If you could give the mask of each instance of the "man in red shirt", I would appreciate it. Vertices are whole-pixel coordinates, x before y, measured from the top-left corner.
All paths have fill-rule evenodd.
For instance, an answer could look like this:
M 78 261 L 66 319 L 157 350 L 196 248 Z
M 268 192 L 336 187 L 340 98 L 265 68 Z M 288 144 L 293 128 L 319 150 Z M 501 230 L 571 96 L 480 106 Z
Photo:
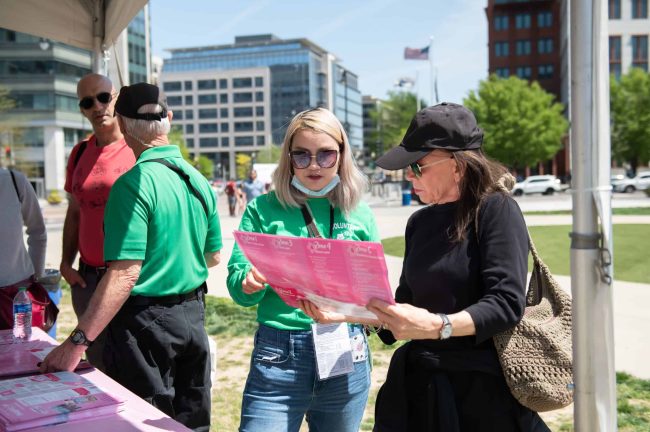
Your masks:
M 103 256 L 104 236 L 103 226 L 104 210 L 112 186 L 119 176 L 130 169 L 135 164 L 135 156 L 124 140 L 114 114 L 114 109 L 117 93 L 108 77 L 96 74 L 88 74 L 80 80 L 77 87 L 80 111 L 90 121 L 94 133 L 86 140 L 79 143 L 72 149 L 67 166 L 65 189 L 68 194 L 68 208 L 64 224 L 62 256 L 60 267 L 61 274 L 71 286 L 73 308 L 78 318 L 83 314 L 106 268 Z M 104 333 L 103 332 L 86 352 L 89 361 L 96 367 L 103 370 L 103 360 Z M 80 255 L 78 271 L 72 267 L 78 251 Z

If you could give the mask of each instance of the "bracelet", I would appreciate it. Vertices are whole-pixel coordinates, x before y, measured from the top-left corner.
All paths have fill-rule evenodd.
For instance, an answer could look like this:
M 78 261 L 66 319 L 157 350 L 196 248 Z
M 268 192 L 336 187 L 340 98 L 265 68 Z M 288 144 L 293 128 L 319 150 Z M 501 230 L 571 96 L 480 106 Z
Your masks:
M 365 330 L 367 333 L 368 334 L 377 334 L 381 331 L 384 330 L 384 325 L 382 324 L 378 327 L 377 327 L 369 325 L 364 325 Z

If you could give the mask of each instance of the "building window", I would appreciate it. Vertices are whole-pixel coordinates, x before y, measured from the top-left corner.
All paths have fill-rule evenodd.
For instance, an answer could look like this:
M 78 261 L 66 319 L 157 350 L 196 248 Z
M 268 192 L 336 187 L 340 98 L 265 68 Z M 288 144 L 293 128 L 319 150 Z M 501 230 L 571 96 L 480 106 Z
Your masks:
M 229 132 L 229 123 L 221 123 L 221 132 Z
M 621 63 L 621 36 L 609 36 L 609 56 L 610 74 L 614 74 L 614 75 L 617 80 L 620 79 L 621 74 L 622 70 Z
M 608 13 L 609 19 L 620 19 L 621 17 L 621 4 L 620 0 L 609 0 L 608 5 Z
M 191 95 L 187 95 L 183 98 L 185 98 L 185 105 L 193 105 L 193 96 Z
M 249 132 L 253 131 L 253 122 L 235 122 L 234 125 L 234 131 L 237 132 Z
M 539 12 L 537 16 L 537 26 L 540 28 L 544 28 L 551 27 L 553 22 L 553 17 L 552 12 L 548 11 L 542 11 L 544 12 Z
M 526 29 L 531 27 L 531 15 L 528 13 L 521 13 L 515 15 L 515 28 L 518 29 Z
M 531 53 L 531 44 L 530 40 L 517 40 L 516 43 L 516 55 L 530 55 Z
M 193 85 L 192 81 L 185 81 L 184 84 L 184 90 L 192 90 L 193 86 Z
M 554 70 L 553 65 L 539 65 L 538 68 L 538 79 L 548 79 L 553 77 L 553 72 Z
M 262 87 L 263 85 L 263 77 L 255 77 L 255 87 Z
M 538 53 L 541 54 L 549 54 L 553 52 L 553 39 L 551 38 L 543 38 L 538 40 Z
M 526 79 L 530 79 L 532 74 L 532 71 L 530 66 L 522 66 L 516 68 L 516 74 L 519 78 Z
M 217 96 L 214 94 L 207 94 L 205 95 L 198 95 L 198 104 L 215 104 L 217 101 Z
M 233 78 L 233 88 L 248 88 L 252 87 L 252 78 Z
M 640 68 L 646 71 L 648 70 L 648 37 L 646 34 L 641 36 L 632 36 L 631 40 L 632 44 L 632 67 Z
M 235 137 L 235 141 L 234 142 L 235 146 L 250 146 L 254 145 L 254 140 L 252 136 L 237 136 L 239 137 Z
M 495 45 L 495 56 L 500 57 L 507 57 L 509 54 L 509 43 L 507 42 L 496 42 Z
M 199 80 L 197 84 L 198 91 L 199 90 L 205 90 L 216 89 L 216 80 Z
M 186 145 L 189 149 L 190 148 L 194 147 L 194 139 L 192 138 L 188 138 L 184 141 L 186 141 Z
M 185 110 L 185 119 L 193 119 L 194 117 L 193 113 L 195 112 L 192 110 Z
M 264 107 L 262 106 L 258 106 L 256 107 L 255 108 L 255 115 L 258 116 L 264 116 Z
M 252 117 L 253 115 L 253 108 L 251 107 L 241 107 L 239 108 L 234 108 L 233 111 L 233 116 L 236 117 Z
M 220 79 L 219 82 L 219 89 L 227 89 L 228 87 L 228 80 L 226 79 Z
M 182 96 L 168 96 L 167 98 L 167 102 L 169 106 L 181 106 L 182 104 Z
M 501 77 L 502 78 L 508 78 L 509 76 L 509 68 L 496 68 L 495 72 L 497 76 Z
M 222 137 L 221 140 L 221 146 L 224 147 L 228 147 L 229 145 L 229 137 Z
M 208 138 L 200 138 L 199 141 L 199 146 L 202 147 L 218 147 L 219 143 L 219 139 L 216 137 L 210 137 Z
M 234 102 L 237 103 L 242 103 L 251 102 L 253 101 L 252 97 L 253 97 L 252 93 L 248 92 L 244 93 L 240 92 L 238 93 L 234 93 L 233 98 Z
M 218 132 L 218 124 L 216 123 L 200 123 L 199 126 L 199 132 L 202 133 L 214 133 Z
M 188 134 L 194 133 L 194 125 L 192 124 L 186 124 L 185 127 L 185 132 Z
M 648 5 L 647 0 L 632 0 L 632 19 L 644 19 L 648 18 Z
M 264 121 L 257 121 L 255 122 L 256 126 L 256 130 L 259 131 L 264 131 L 264 127 L 265 127 Z
M 183 120 L 183 111 L 181 110 L 179 110 L 174 112 L 174 120 Z
M 213 109 L 199 109 L 198 115 L 199 119 L 212 119 L 217 118 L 217 109 L 215 108 Z
M 494 18 L 494 25 L 495 31 L 501 31 L 506 30 L 508 29 L 509 17 L 506 15 L 496 15 Z
M 220 97 L 220 103 L 228 103 L 228 95 L 227 93 L 223 93 L 219 95 Z
M 223 118 L 228 118 L 229 116 L 229 112 L 228 108 L 221 108 L 220 111 L 220 117 Z
M 265 137 L 262 135 L 256 137 L 256 145 L 259 146 L 264 146 L 265 144 Z
M 255 93 L 255 100 L 256 102 L 260 102 L 264 101 L 264 93 L 260 91 L 256 92 Z
M 174 91 L 180 91 L 181 89 L 181 82 L 179 81 L 175 81 L 171 82 L 164 82 L 163 85 L 163 89 L 165 92 Z

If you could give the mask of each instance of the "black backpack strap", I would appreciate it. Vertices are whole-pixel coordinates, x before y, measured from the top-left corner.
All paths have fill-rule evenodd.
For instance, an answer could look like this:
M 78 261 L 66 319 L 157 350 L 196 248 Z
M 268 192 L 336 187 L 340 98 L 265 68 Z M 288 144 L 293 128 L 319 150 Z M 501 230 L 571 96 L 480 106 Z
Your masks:
M 17 195 L 19 202 L 22 203 L 22 199 L 20 195 L 16 180 L 14 172 L 10 169 L 8 169 L 10 173 L 12 179 L 13 185 Z
M 79 148 L 75 156 L 73 167 L 73 170 L 77 165 L 82 155 L 86 149 L 89 140 L 85 140 L 80 143 Z
M 201 203 L 204 209 L 206 216 L 209 218 L 208 210 L 206 202 L 202 196 L 198 191 L 191 183 L 189 175 L 181 169 L 175 165 L 174 165 L 163 159 L 149 159 L 142 162 L 156 162 L 166 166 L 167 167 L 178 174 L 186 183 L 190 191 Z

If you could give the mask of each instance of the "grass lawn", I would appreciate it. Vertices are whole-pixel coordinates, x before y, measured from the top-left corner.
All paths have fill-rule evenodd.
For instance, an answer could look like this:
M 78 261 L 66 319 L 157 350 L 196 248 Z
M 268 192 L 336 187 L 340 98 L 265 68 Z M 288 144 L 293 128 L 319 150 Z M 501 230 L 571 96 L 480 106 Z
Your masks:
M 614 278 L 618 280 L 645 283 L 650 283 L 650 266 L 648 262 L 648 255 L 647 246 L 650 239 L 650 224 L 619 224 L 613 226 L 614 240 Z M 541 257 L 555 275 L 570 275 L 570 239 L 568 235 L 572 226 L 531 226 L 529 230 Z M 385 253 L 389 255 L 403 256 L 404 248 L 404 237 L 393 237 L 382 241 Z M 532 268 L 532 259 L 529 259 L 529 269 Z
M 255 327 L 255 309 L 239 307 L 229 299 L 207 296 L 206 327 L 211 337 L 217 342 L 217 374 L 216 383 L 212 390 L 212 422 L 211 431 L 234 431 L 238 429 L 242 394 L 249 366 Z M 619 431 L 624 432 L 650 431 L 650 380 L 641 380 L 626 374 L 618 373 L 617 379 Z M 374 423 L 374 405 L 379 387 L 383 384 L 392 353 L 398 345 L 386 346 L 375 336 L 371 335 L 369 342 L 373 359 L 372 382 L 369 398 L 361 425 L 360 431 L 371 431 Z M 57 339 L 62 342 L 77 323 L 72 309 L 69 289 L 64 289 L 64 294 L 59 305 L 60 311 L 57 327 Z M 571 405 L 564 409 L 540 414 L 553 431 L 573 431 L 572 422 L 573 414 Z M 307 432 L 308 428 L 304 424 L 300 432 Z

